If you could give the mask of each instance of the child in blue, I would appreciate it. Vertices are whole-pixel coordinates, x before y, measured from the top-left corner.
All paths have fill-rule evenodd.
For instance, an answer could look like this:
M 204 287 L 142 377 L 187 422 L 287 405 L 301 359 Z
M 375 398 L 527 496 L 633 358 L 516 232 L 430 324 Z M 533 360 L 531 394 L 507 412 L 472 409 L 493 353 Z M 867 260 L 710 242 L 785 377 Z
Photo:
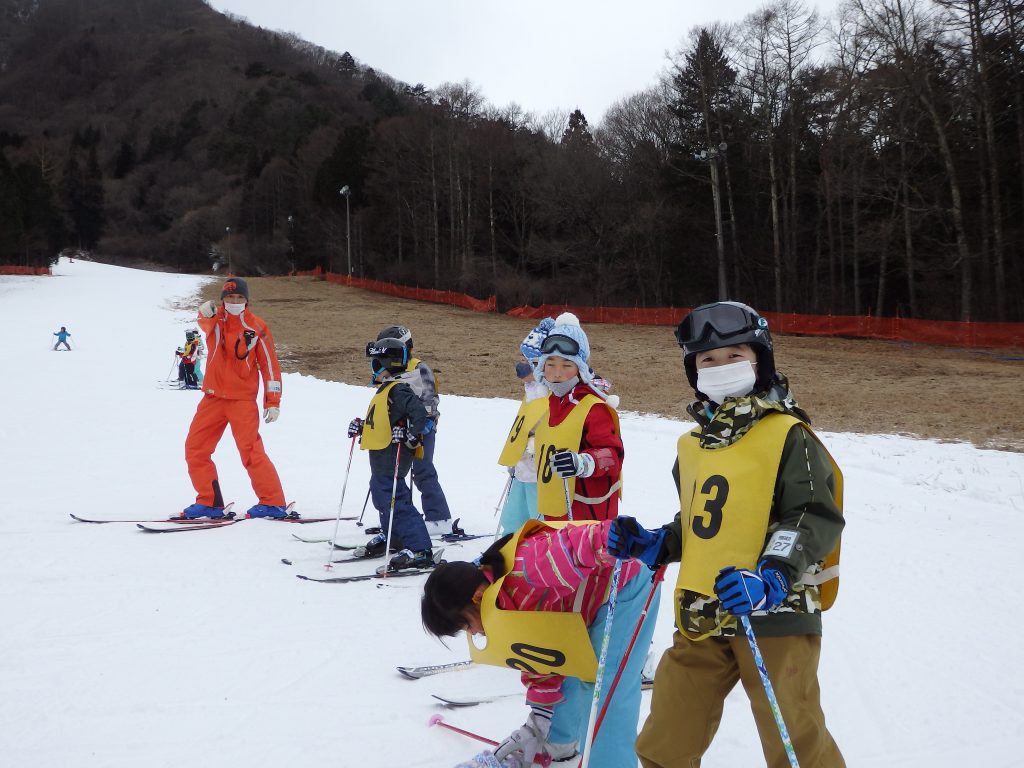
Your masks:
M 428 427 L 427 412 L 419 397 L 401 377 L 408 364 L 408 351 L 401 339 L 385 338 L 368 343 L 366 351 L 377 388 L 365 418 L 354 418 L 348 428 L 349 438 L 360 436 L 360 449 L 368 450 L 371 470 L 370 489 L 372 501 L 379 514 L 381 532 L 354 553 L 360 557 L 380 557 L 385 555 L 389 525 L 393 523 L 391 544 L 402 548 L 388 563 L 389 571 L 433 565 L 433 555 L 430 537 L 423 519 L 413 503 L 411 492 L 406 480 Z M 392 513 L 392 496 L 394 492 L 394 508 Z
M 537 475 L 531 427 L 531 435 L 521 458 L 510 470 L 512 477 L 507 496 L 501 512 L 497 536 L 513 532 L 522 526 L 528 519 L 541 519 L 537 509 Z M 524 389 L 524 401 L 529 402 L 542 398 L 546 399 L 549 393 L 548 389 L 535 378 L 535 364 L 541 353 L 540 346 L 549 331 L 556 323 L 549 317 L 543 319 L 527 336 L 519 346 L 524 360 L 516 364 L 516 376 L 522 381 Z
M 67 340 L 71 335 L 64 326 L 61 326 L 60 330 L 52 335 L 57 336 L 57 341 L 53 348 L 53 351 L 58 351 L 58 347 L 62 344 L 64 345 L 67 351 L 71 351 L 71 348 L 67 341 Z

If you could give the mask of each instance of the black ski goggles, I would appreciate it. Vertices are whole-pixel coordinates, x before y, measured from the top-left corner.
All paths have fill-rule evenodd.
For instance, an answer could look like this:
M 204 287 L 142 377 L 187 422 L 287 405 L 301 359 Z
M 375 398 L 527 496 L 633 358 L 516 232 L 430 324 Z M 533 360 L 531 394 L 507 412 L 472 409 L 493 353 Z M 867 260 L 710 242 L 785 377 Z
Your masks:
M 575 340 L 567 336 L 557 334 L 552 335 L 548 335 L 541 344 L 540 348 L 542 354 L 548 355 L 552 354 L 565 355 L 571 357 L 578 357 L 580 350 L 580 346 Z
M 683 348 L 699 344 L 707 340 L 712 333 L 723 339 L 751 331 L 759 327 L 758 320 L 746 309 L 735 304 L 717 303 L 696 309 L 682 319 L 675 332 L 678 345 Z

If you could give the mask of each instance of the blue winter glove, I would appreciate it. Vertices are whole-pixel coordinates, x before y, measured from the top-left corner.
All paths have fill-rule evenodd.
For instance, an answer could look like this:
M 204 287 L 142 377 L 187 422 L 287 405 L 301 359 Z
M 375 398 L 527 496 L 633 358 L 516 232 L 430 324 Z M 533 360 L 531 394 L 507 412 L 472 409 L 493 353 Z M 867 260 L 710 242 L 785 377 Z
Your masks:
M 639 525 L 635 518 L 627 516 L 619 516 L 613 520 L 608 533 L 608 550 L 615 558 L 625 560 L 633 558 L 640 560 L 653 569 L 659 566 L 659 558 L 666 533 L 664 528 L 654 531 L 649 531 Z
M 566 479 L 572 477 L 588 477 L 593 474 L 595 467 L 594 459 L 587 454 L 574 452 L 564 449 L 556 450 L 551 456 L 550 463 L 552 468 L 561 478 Z
M 724 609 L 738 616 L 747 615 L 755 611 L 768 611 L 780 605 L 789 592 L 789 581 L 783 571 L 762 559 L 755 571 L 740 569 L 731 566 L 721 570 L 714 584 L 714 590 Z

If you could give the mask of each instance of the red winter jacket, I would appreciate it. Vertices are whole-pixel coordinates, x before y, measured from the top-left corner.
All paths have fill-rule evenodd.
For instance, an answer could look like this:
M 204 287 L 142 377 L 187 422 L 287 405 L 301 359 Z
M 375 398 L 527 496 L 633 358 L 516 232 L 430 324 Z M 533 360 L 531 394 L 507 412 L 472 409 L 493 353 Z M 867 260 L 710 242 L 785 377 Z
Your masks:
M 624 455 L 624 447 L 611 415 L 610 407 L 605 404 L 596 404 L 589 412 L 585 421 L 580 445 L 577 451 L 591 456 L 595 462 L 594 474 L 586 478 L 576 478 L 575 497 L 603 498 L 620 477 Z M 561 399 L 553 394 L 549 396 L 549 424 L 554 427 L 563 422 L 572 410 L 587 394 L 595 394 L 590 387 L 581 383 Z M 574 520 L 609 520 L 618 516 L 618 491 L 605 500 L 596 504 L 587 504 L 574 498 L 572 511 Z M 551 520 L 560 520 L 565 518 L 547 517 Z

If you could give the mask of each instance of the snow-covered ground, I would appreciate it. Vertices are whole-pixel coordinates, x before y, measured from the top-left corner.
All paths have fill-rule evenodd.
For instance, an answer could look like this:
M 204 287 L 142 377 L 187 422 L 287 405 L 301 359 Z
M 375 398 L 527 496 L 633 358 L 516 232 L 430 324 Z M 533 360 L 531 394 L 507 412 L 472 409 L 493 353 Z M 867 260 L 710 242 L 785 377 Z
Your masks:
M 334 522 L 299 527 L 254 520 L 220 530 L 154 537 L 127 525 L 85 526 L 67 515 L 163 518 L 192 502 L 182 445 L 199 393 L 158 389 L 193 314 L 178 308 L 193 301 L 202 279 L 63 261 L 50 277 L 0 277 L 0 324 L 6 331 L 0 412 L 0 464 L 5 506 L 0 522 L 0 766 L 252 768 L 290 766 L 451 766 L 477 752 L 477 743 L 425 724 L 438 709 L 429 694 L 507 693 L 519 690 L 516 672 L 488 667 L 411 682 L 397 676 L 394 666 L 441 663 L 468 657 L 462 638 L 443 645 L 425 636 L 418 619 L 419 579 L 331 586 L 301 581 L 294 574 L 322 575 L 326 546 L 297 543 L 290 534 L 330 535 Z M 1024 766 L 1024 619 L 1019 551 L 1024 537 L 1024 456 L 957 445 L 882 436 L 824 435 L 846 475 L 848 526 L 843 545 L 843 581 L 837 606 L 827 614 L 821 678 L 827 720 L 851 767 Z M 348 448 L 345 425 L 365 410 L 370 390 L 286 374 L 281 420 L 262 431 L 287 492 L 307 517 L 335 514 Z M 470 531 L 490 533 L 505 474 L 494 463 L 516 403 L 445 395 L 437 464 L 453 509 Z M 653 526 L 668 519 L 677 507 L 669 471 L 681 421 L 624 415 L 627 485 L 623 511 Z M 704 766 L 757 766 L 763 762 L 744 694 L 736 691 Z M 500 739 L 521 722 L 526 710 L 515 698 L 444 714 L 449 722 Z M 228 435 L 216 456 L 225 495 L 244 509 L 256 502 Z M 345 510 L 358 515 L 369 475 L 365 456 L 356 455 Z M 671 590 L 665 591 L 655 643 L 664 648 L 671 640 Z M 73 334 L 74 353 L 52 353 L 53 332 L 65 324 Z M 340 339 L 339 355 L 361 354 L 364 338 Z M 470 559 L 482 549 L 471 544 L 447 549 L 447 557 Z M 341 536 L 356 543 L 366 538 L 348 521 Z M 444 329 L 413 329 L 423 336 Z

